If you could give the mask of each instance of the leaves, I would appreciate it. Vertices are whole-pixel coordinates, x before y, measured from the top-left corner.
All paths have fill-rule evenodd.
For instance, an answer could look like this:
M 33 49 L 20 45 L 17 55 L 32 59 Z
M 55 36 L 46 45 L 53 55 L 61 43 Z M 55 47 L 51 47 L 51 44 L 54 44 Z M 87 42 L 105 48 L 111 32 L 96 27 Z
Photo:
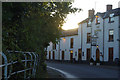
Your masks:
M 49 45 L 49 41 L 50 42 L 56 43 L 56 39 L 57 41 L 60 37 L 61 31 L 61 27 L 65 21 L 64 20 L 69 13 L 73 13 L 80 10 L 81 9 L 76 8 L 72 8 L 71 3 L 69 2 L 62 2 L 64 3 L 56 2 L 36 2 L 16 3 L 8 2 L 10 3 L 5 3 L 1 4 L 3 5 L 2 9 L 3 7 L 2 15 L 3 13 L 2 19 L 3 17 L 3 25 L 2 23 L 3 29 L 3 35 L 2 33 L 3 39 L 3 51 L 9 50 L 13 50 L 32 51 L 38 51 L 38 53 L 44 53 L 44 48 L 45 48 Z

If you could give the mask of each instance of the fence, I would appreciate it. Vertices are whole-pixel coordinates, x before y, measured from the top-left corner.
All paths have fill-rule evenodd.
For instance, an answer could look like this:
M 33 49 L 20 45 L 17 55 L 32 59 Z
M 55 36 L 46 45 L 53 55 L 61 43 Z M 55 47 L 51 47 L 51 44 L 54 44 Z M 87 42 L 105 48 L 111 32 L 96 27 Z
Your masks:
M 3 58 L 3 61 L 2 59 L 3 63 L 4 64 L 0 65 L 0 69 L 1 67 L 3 71 L 1 72 L 3 73 L 2 76 L 3 74 L 2 78 L 6 80 L 10 78 L 12 78 L 10 77 L 20 73 L 23 73 L 24 77 L 24 79 L 27 79 L 31 77 L 31 76 L 34 77 L 35 77 L 36 70 L 38 63 L 37 65 L 38 61 L 38 54 L 37 54 L 33 52 L 28 52 L 16 51 L 12 52 L 14 51 L 9 51 L 7 52 L 9 53 L 5 54 L 2 52 L 0 52 L 0 56 L 1 54 Z M 13 56 L 14 53 L 14 55 L 17 54 L 15 55 L 21 54 L 22 60 L 18 61 L 20 60 L 13 61 L 15 60 L 8 60 L 7 55 L 10 54 L 8 55 Z M 14 66 L 13 68 L 14 65 L 17 67 L 22 65 L 19 65 L 20 62 L 25 65 L 24 66 L 22 69 L 23 70 L 17 70 L 19 71 L 13 70 Z M 10 57 L 9 59 L 11 59 Z

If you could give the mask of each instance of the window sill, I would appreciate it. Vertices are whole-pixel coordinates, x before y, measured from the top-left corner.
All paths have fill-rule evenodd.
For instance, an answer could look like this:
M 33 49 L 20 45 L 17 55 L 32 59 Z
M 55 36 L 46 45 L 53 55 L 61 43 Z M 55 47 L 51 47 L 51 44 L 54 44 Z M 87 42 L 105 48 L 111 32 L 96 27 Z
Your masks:
M 88 26 L 86 27 L 90 27 L 92 26 Z
M 115 21 L 110 21 L 107 23 L 113 23 Z
M 108 42 L 114 42 L 114 40 L 108 40 Z
M 85 43 L 90 44 L 92 42 L 87 42 Z
M 96 23 L 96 25 L 97 25 L 101 23 Z

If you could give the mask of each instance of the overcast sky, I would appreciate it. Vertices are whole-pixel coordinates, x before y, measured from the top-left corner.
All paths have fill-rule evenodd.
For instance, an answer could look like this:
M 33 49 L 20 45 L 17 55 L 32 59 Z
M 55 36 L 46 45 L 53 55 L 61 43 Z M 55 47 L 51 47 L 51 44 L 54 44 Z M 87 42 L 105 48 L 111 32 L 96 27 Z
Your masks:
M 84 10 L 79 13 L 73 14 L 69 14 L 67 17 L 66 22 L 63 26 L 63 29 L 70 29 L 77 28 L 78 27 L 78 23 L 87 18 L 88 16 L 88 10 L 94 8 L 95 9 L 95 13 L 100 12 L 105 12 L 106 10 L 106 5 L 108 4 L 112 4 L 113 5 L 113 9 L 118 8 L 118 3 L 120 0 L 74 0 L 74 3 L 72 4 L 74 8 L 75 7 L 80 8 Z

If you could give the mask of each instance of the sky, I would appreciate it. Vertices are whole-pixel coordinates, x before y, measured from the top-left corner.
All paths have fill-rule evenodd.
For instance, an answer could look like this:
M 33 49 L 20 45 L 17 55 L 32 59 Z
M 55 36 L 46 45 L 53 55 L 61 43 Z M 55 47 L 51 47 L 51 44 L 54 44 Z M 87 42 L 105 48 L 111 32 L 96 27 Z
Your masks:
M 87 18 L 88 16 L 88 10 L 92 9 L 92 7 L 95 11 L 95 15 L 97 12 L 105 12 L 106 10 L 106 5 L 108 4 L 112 4 L 113 5 L 113 9 L 118 8 L 118 3 L 120 0 L 74 0 L 74 1 L 72 5 L 73 7 L 80 8 L 83 10 L 78 13 L 72 14 L 68 14 L 66 20 L 65 18 L 66 23 L 64 23 L 62 27 L 64 30 L 73 29 L 78 27 L 78 23 Z

